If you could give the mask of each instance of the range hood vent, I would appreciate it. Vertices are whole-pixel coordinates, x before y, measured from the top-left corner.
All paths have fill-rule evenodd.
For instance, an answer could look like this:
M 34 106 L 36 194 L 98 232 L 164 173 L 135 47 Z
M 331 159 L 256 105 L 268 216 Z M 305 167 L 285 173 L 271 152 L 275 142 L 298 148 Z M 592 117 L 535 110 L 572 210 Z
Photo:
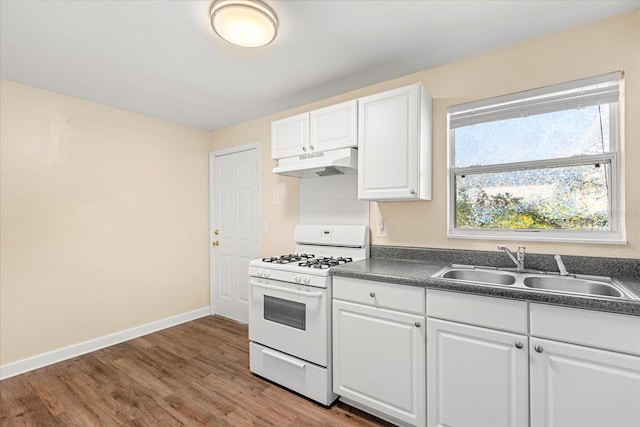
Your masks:
M 294 157 L 279 159 L 277 167 L 273 168 L 273 173 L 300 178 L 316 178 L 320 176 L 343 174 L 353 174 L 357 173 L 357 150 L 353 148 L 346 148 Z

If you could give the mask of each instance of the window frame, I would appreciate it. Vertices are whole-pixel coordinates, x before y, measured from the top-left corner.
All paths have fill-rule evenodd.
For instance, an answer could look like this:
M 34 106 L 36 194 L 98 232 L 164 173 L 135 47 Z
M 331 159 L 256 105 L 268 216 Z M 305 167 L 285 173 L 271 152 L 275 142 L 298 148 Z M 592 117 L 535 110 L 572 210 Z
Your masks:
M 623 210 L 624 201 L 621 196 L 622 180 L 621 172 L 620 137 L 622 123 L 620 119 L 620 107 L 623 103 L 623 85 L 622 72 L 577 81 L 589 81 L 615 75 L 618 79 L 619 94 L 616 102 L 599 102 L 599 104 L 609 104 L 609 151 L 601 154 L 575 156 L 569 157 L 465 167 L 455 167 L 455 128 L 451 127 L 452 110 L 468 109 L 477 106 L 494 105 L 502 100 L 512 100 L 525 97 L 530 94 L 540 95 L 558 93 L 567 83 L 547 87 L 478 101 L 449 108 L 447 116 L 448 142 L 447 146 L 448 156 L 448 198 L 447 202 L 448 214 L 448 238 L 457 239 L 507 240 L 553 242 L 607 244 L 625 244 L 626 240 Z M 609 192 L 610 196 L 609 205 L 611 230 L 554 230 L 532 229 L 500 229 L 456 228 L 456 189 L 455 182 L 456 176 L 486 173 L 495 173 L 522 170 L 540 169 L 567 166 L 587 165 L 606 162 L 610 165 Z M 560 110 L 570 110 L 574 108 L 564 108 Z M 503 121 L 512 117 L 504 117 Z M 576 82 L 570 82 L 574 87 Z

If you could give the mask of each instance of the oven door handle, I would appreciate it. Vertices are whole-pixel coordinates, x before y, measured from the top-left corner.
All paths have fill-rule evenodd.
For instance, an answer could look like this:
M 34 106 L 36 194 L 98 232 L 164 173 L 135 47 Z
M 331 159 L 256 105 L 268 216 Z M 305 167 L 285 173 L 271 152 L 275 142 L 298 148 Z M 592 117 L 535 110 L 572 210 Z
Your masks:
M 273 358 L 287 363 L 302 369 L 303 368 L 305 367 L 305 363 L 298 362 L 298 361 L 271 351 L 264 349 L 260 350 L 264 355 L 269 356 Z
M 276 286 L 261 283 L 254 281 L 250 281 L 250 284 L 253 286 L 259 287 L 271 290 L 281 291 L 286 293 L 290 293 L 296 295 L 313 298 L 319 298 L 323 296 L 323 293 L 319 292 L 308 292 Z

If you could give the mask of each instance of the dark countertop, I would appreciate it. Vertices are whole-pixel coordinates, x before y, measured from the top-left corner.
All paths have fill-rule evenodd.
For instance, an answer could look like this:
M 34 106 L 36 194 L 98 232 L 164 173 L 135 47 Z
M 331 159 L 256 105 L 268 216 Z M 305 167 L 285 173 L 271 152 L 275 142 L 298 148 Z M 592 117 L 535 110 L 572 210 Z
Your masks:
M 621 300 L 597 297 L 562 294 L 537 290 L 495 285 L 481 285 L 469 283 L 431 278 L 431 276 L 451 263 L 440 261 L 423 261 L 387 258 L 370 258 L 330 268 L 331 274 L 336 276 L 378 281 L 410 286 L 418 286 L 430 289 L 437 289 L 506 298 L 525 300 L 535 302 L 640 316 L 640 280 L 616 279 L 631 293 L 638 297 L 638 301 Z

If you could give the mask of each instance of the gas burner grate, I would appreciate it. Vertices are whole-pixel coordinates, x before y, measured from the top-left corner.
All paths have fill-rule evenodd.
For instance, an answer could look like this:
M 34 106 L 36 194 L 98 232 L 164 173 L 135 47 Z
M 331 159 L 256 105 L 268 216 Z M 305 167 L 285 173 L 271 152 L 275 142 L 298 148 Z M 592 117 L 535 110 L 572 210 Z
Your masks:
M 306 261 L 300 262 L 298 265 L 302 267 L 306 267 L 320 269 L 326 269 L 335 266 L 344 264 L 350 262 L 352 262 L 352 258 L 336 257 L 338 258 L 330 257 L 325 257 L 323 258 L 311 259 Z
M 288 254 L 286 255 L 282 255 L 278 257 L 270 257 L 262 258 L 262 261 L 265 262 L 279 264 L 286 264 L 294 262 L 299 262 L 306 259 L 311 259 L 316 256 L 312 254 Z

